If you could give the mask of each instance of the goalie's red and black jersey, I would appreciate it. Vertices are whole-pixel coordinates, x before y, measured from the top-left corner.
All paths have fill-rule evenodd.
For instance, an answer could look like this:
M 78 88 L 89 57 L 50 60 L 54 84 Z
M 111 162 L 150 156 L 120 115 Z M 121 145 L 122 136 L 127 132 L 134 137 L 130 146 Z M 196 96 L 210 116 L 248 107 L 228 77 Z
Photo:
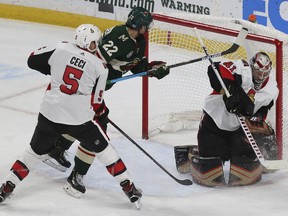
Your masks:
M 145 51 L 146 43 L 145 39 L 143 35 L 141 35 L 136 39 L 131 38 L 129 34 L 125 25 L 119 25 L 121 26 L 116 26 L 106 30 L 103 35 L 102 39 L 99 46 L 99 53 L 104 61 L 112 66 L 116 70 L 125 73 L 129 70 L 131 70 L 143 60 Z
M 219 66 L 222 77 L 225 72 L 228 78 L 228 73 L 231 73 L 230 76 L 235 75 L 241 76 L 242 81 L 241 86 L 247 95 L 252 91 L 254 92 L 254 109 L 253 114 L 255 114 L 261 107 L 268 106 L 271 102 L 276 100 L 278 96 L 279 91 L 275 79 L 268 77 L 266 82 L 259 90 L 255 90 L 253 82 L 251 69 L 250 66 L 241 60 L 235 60 L 237 61 L 220 62 Z M 240 126 L 237 116 L 233 113 L 228 112 L 226 108 L 224 103 L 223 96 L 220 92 L 215 92 L 215 89 L 211 94 L 206 97 L 203 109 L 213 120 L 217 126 L 220 130 L 233 131 L 237 130 Z

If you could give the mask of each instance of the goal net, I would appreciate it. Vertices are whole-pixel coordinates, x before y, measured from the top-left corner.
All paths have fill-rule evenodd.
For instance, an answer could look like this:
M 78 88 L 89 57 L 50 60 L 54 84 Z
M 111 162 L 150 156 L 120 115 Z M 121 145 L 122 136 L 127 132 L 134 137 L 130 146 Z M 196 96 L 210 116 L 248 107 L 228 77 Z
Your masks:
M 191 60 L 206 56 L 200 44 L 193 28 L 197 29 L 209 53 L 213 54 L 221 52 L 229 48 L 235 41 L 241 27 L 245 27 L 250 31 L 242 46 L 234 53 L 213 59 L 214 62 L 222 60 L 250 59 L 256 52 L 263 51 L 269 55 L 273 63 L 273 68 L 271 73 L 271 77 L 277 80 L 280 93 L 275 106 L 269 113 L 268 120 L 276 131 L 280 154 L 288 141 L 287 132 L 287 101 L 283 100 L 288 84 L 288 53 L 287 36 L 282 32 L 257 24 L 243 20 L 224 18 L 220 18 L 202 15 L 197 15 L 169 14 L 169 16 L 162 14 L 154 14 L 154 26 L 149 32 L 148 39 L 148 54 L 149 61 L 160 60 L 167 62 L 167 65 L 170 65 Z M 146 139 L 159 133 L 164 132 L 175 132 L 181 130 L 197 130 L 201 116 L 205 97 L 212 92 L 207 74 L 207 68 L 210 62 L 206 60 L 173 68 L 170 70 L 170 74 L 162 80 L 143 78 L 143 96 L 142 137 Z

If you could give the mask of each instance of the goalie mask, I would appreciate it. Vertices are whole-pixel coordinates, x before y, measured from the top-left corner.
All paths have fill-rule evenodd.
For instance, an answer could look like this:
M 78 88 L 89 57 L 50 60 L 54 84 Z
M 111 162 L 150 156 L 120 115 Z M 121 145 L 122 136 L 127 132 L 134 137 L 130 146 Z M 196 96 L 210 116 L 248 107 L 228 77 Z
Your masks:
M 131 10 L 132 11 L 128 14 L 128 18 L 126 22 L 126 26 L 133 29 L 139 30 L 143 27 L 141 26 L 145 26 L 147 30 L 153 27 L 153 19 L 151 13 L 147 10 L 141 7 L 136 7 Z
M 252 57 L 250 61 L 250 65 L 252 70 L 253 82 L 256 90 L 258 90 L 260 89 L 262 84 L 269 76 L 272 69 L 272 63 L 269 57 L 266 53 L 262 52 L 258 52 Z
M 89 24 L 81 24 L 75 31 L 75 44 L 79 47 L 87 50 L 92 53 L 95 52 L 98 46 L 98 43 L 101 37 L 101 31 L 95 25 Z M 92 50 L 90 46 L 92 42 L 95 42 L 95 45 Z

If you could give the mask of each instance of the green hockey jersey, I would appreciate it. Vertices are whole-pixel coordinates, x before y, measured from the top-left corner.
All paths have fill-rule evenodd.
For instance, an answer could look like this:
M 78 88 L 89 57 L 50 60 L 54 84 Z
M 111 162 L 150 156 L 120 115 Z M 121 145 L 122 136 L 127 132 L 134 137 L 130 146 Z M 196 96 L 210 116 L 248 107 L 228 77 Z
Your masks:
M 146 69 L 147 61 L 144 55 L 146 44 L 145 38 L 142 34 L 136 39 L 131 38 L 128 33 L 126 25 L 119 25 L 121 26 L 116 26 L 106 30 L 103 35 L 102 39 L 99 46 L 99 53 L 105 62 L 106 62 L 111 69 L 111 66 L 114 70 L 122 72 L 122 75 L 129 70 L 133 73 L 141 72 Z

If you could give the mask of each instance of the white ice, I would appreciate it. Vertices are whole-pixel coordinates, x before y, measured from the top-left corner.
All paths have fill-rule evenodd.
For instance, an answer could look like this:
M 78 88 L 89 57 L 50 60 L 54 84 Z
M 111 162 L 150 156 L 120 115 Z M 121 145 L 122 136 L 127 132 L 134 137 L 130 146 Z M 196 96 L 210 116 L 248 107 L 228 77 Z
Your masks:
M 150 216 L 211 216 L 241 216 L 245 215 L 262 216 L 288 216 L 287 186 L 288 180 L 288 170 L 283 170 L 264 175 L 260 183 L 250 186 L 231 188 L 207 188 L 195 184 L 191 186 L 184 186 L 177 183 L 165 173 L 133 144 L 110 125 L 108 133 L 114 146 L 121 156 L 134 180 L 135 184 L 143 190 L 142 206 L 141 210 L 136 210 L 121 190 L 119 185 L 106 171 L 105 167 L 96 160 L 84 180 L 88 192 L 80 199 L 76 199 L 66 194 L 62 188 L 71 169 L 64 173 L 55 170 L 42 163 L 22 182 L 16 188 L 11 199 L 0 205 L 0 216 L 77 216 L 81 215 L 110 216 L 133 216 L 137 215 Z M 73 29 L 69 28 L 10 20 L 0 19 L 0 132 L 1 149 L 0 154 L 0 180 L 6 176 L 15 160 L 28 145 L 36 123 L 39 106 L 49 78 L 27 67 L 26 61 L 31 51 L 45 45 L 51 45 L 61 40 L 72 40 Z M 176 177 L 180 179 L 191 179 L 191 175 L 181 175 L 176 170 L 173 148 L 173 145 L 195 143 L 197 140 L 185 140 L 185 132 L 167 136 L 159 136 L 147 141 L 141 139 L 141 106 L 140 77 L 117 83 L 106 95 L 106 101 L 111 111 L 110 118 L 117 124 L 164 167 Z M 69 151 L 69 160 L 73 161 L 77 143 Z

